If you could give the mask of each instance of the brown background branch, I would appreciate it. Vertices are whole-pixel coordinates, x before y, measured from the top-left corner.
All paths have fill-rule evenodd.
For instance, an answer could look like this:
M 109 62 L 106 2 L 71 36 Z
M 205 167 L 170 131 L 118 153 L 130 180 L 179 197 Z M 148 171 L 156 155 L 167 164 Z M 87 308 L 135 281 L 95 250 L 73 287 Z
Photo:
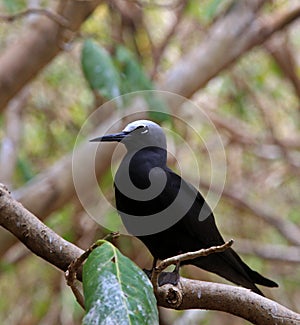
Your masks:
M 242 1 L 236 2 L 235 6 L 221 19 L 216 21 L 208 32 L 206 39 L 200 45 L 184 56 L 177 64 L 177 69 L 175 68 L 166 75 L 166 84 L 172 87 L 168 90 L 184 96 L 189 97 L 202 87 L 212 78 L 231 64 L 249 49 L 261 44 L 276 32 L 291 23 L 300 16 L 300 5 L 296 6 L 283 13 L 275 13 L 263 18 L 257 13 L 259 8 L 263 5 L 265 1 L 255 0 L 257 1 Z M 178 74 L 183 75 L 178 79 Z
M 9 100 L 32 79 L 39 73 L 42 68 L 46 65 L 63 49 L 64 45 L 72 40 L 74 34 L 85 20 L 101 2 L 101 0 L 83 1 L 62 1 L 59 5 L 55 12 L 58 16 L 62 17 L 69 22 L 68 28 L 63 27 L 53 20 L 46 17 L 42 17 L 32 25 L 23 31 L 18 40 L 7 48 L 0 57 L 0 112 L 4 109 Z
M 0 20 L 6 21 L 7 22 L 11 22 L 24 17 L 34 14 L 38 15 L 45 16 L 64 27 L 68 28 L 69 26 L 68 21 L 62 16 L 61 16 L 54 12 L 43 8 L 30 8 L 26 10 L 18 13 L 14 15 L 0 15 Z
M 58 268 L 64 271 L 66 271 L 70 263 L 76 258 L 84 252 L 81 249 L 69 242 L 65 240 L 44 224 L 30 212 L 23 207 L 20 203 L 12 199 L 8 191 L 5 186 L 1 185 L 0 188 L 0 225 L 9 231 L 15 236 L 34 253 Z

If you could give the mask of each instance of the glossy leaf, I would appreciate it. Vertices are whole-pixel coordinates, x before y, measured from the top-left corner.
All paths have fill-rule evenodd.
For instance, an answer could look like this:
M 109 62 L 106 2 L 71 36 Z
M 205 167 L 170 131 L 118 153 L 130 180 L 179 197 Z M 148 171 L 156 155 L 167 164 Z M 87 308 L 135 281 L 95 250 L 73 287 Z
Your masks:
M 155 88 L 152 82 L 144 71 L 141 65 L 132 53 L 125 47 L 120 45 L 116 49 L 116 64 L 119 68 L 122 79 L 122 94 L 124 94 L 136 91 L 150 90 L 154 90 Z M 154 92 L 145 92 L 144 98 L 148 105 L 149 113 L 149 117 L 157 121 L 157 122 L 161 122 L 169 119 L 168 111 L 167 106 L 162 99 Z
M 83 45 L 82 52 L 81 61 L 84 74 L 90 86 L 93 90 L 97 90 L 102 97 L 109 100 L 114 98 L 120 95 L 120 79 L 119 74 L 115 67 L 111 58 L 107 51 L 102 47 L 91 40 L 86 40 Z
M 120 253 L 118 249 L 109 242 L 103 241 L 102 245 L 94 250 L 90 255 L 83 268 L 83 284 L 86 308 L 87 312 L 83 321 L 83 325 L 100 324 L 138 324 L 147 324 L 151 325 L 158 324 L 158 315 L 156 301 L 151 283 L 143 271 L 136 266 L 132 261 Z

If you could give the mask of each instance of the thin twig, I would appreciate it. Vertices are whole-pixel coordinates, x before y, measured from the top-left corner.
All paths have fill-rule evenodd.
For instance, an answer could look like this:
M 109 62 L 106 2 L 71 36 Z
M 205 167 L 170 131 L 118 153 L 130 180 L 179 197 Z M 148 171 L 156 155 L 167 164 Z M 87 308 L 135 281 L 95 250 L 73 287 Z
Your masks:
M 287 30 L 285 30 L 282 32 L 277 34 L 264 44 L 264 46 L 266 49 L 274 59 L 286 77 L 290 82 L 294 88 L 296 94 L 300 99 L 300 79 L 297 72 L 297 64 L 295 56 L 296 51 L 292 47 Z
M 158 1 L 154 2 L 152 2 L 144 0 L 132 0 L 138 7 L 143 8 L 162 8 L 172 10 L 176 9 L 181 6 L 181 0 L 178 0 L 178 1 L 174 3 L 174 1 L 170 1 L 167 3 L 159 3 Z
M 153 64 L 153 68 L 150 74 L 151 78 L 152 79 L 153 79 L 155 75 L 156 75 L 160 60 L 170 42 L 170 39 L 174 36 L 176 31 L 183 16 L 184 10 L 185 9 L 187 4 L 187 0 L 181 0 L 183 1 L 178 1 L 178 7 L 175 21 L 167 34 L 162 42 L 158 47 L 153 49 L 153 59 L 154 63 Z
M 94 243 L 81 255 L 77 258 L 72 261 L 68 267 L 67 271 L 65 272 L 65 276 L 67 283 L 67 285 L 71 287 L 73 293 L 76 298 L 76 299 L 83 309 L 85 309 L 84 299 L 82 294 L 79 288 L 79 282 L 77 279 L 77 274 L 83 263 L 88 257 L 94 249 L 101 245 L 102 245 L 104 240 L 113 240 L 118 237 L 119 237 L 119 233 L 114 232 L 114 233 L 107 234 L 103 239 L 99 240 Z
M 12 22 L 18 19 L 24 18 L 26 16 L 33 14 L 43 15 L 54 21 L 63 27 L 68 28 L 69 24 L 68 20 L 64 17 L 48 9 L 40 8 L 30 8 L 13 15 L 0 15 L 0 20 L 2 20 L 6 22 Z
M 222 245 L 217 246 L 213 246 L 209 248 L 197 250 L 198 251 L 189 252 L 177 255 L 166 259 L 162 261 L 153 269 L 151 277 L 151 281 L 153 285 L 155 293 L 158 287 L 158 278 L 160 273 L 169 266 L 173 264 L 177 264 L 183 261 L 190 260 L 201 256 L 205 256 L 209 255 L 213 253 L 217 253 L 222 252 L 226 250 L 233 245 L 234 241 L 233 242 L 233 238 Z
M 104 240 L 112 240 L 118 237 L 120 233 L 111 233 L 107 235 L 103 238 L 104 239 L 99 240 L 94 243 L 82 254 L 77 258 L 72 261 L 68 267 L 67 271 L 65 272 L 67 281 L 67 284 L 71 286 L 72 281 L 77 278 L 77 273 L 79 269 L 82 265 L 83 263 L 88 257 L 93 250 L 102 244 Z

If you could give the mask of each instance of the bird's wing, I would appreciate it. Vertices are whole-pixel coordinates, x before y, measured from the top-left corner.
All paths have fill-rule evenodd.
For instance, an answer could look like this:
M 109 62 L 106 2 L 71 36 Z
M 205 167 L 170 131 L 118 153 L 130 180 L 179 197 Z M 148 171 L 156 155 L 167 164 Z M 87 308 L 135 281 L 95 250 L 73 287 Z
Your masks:
M 197 191 L 195 187 L 184 180 L 178 175 L 171 170 L 168 170 L 171 180 L 168 186 L 169 187 L 167 192 L 171 193 L 178 190 L 178 186 L 186 198 L 191 197 L 194 199 L 192 204 L 188 211 L 183 218 L 180 223 L 185 229 L 191 237 L 196 239 L 200 243 L 202 247 L 210 247 L 216 245 L 222 245 L 224 241 L 216 225 L 213 213 L 211 209 L 201 194 Z
M 197 250 L 203 248 L 208 248 L 212 246 L 224 244 L 224 241 L 216 225 L 213 213 L 203 197 L 192 185 L 182 179 L 179 175 L 168 169 L 168 180 L 165 195 L 174 197 L 179 190 L 183 192 L 183 196 L 184 200 L 180 203 L 184 204 L 189 201 L 189 197 L 194 198 L 193 203 L 188 211 L 178 223 L 178 234 L 180 234 L 181 245 L 183 252 Z M 262 295 L 261 291 L 256 287 L 254 283 L 261 284 L 267 286 L 276 286 L 276 283 L 262 276 L 258 273 L 250 269 L 233 250 L 230 248 L 221 253 L 211 255 L 190 261 L 193 264 L 208 271 L 216 273 L 232 282 L 246 287 L 257 293 Z M 179 211 L 182 208 L 178 206 Z

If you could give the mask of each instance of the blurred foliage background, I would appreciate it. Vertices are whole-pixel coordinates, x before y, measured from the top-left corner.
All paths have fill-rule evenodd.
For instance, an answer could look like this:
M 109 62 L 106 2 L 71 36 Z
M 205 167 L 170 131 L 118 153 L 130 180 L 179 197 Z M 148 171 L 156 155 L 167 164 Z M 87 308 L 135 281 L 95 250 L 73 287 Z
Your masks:
M 299 79 L 300 49 L 299 22 L 295 21 L 286 28 L 279 31 L 261 45 L 244 50 L 232 64 L 228 64 L 196 91 L 186 95 L 207 113 L 222 138 L 227 158 L 227 175 L 223 195 L 215 210 L 216 221 L 225 239 L 236 239 L 234 247 L 251 267 L 279 283 L 279 289 L 263 290 L 267 296 L 300 313 L 300 239 L 299 234 L 300 212 L 299 208 L 300 186 L 300 119 L 299 112 L 300 83 Z M 159 89 L 171 69 L 182 64 L 181 58 L 201 44 L 204 48 L 210 30 L 233 9 L 237 2 L 223 0 L 137 1 L 117 1 L 103 1 L 83 24 L 71 43 L 64 44 L 64 50 L 58 55 L 14 98 L 16 105 L 11 101 L 0 116 L 1 166 L 0 181 L 7 184 L 16 193 L 43 172 L 72 152 L 77 135 L 88 116 L 106 101 L 131 91 Z M 0 323 L 5 324 L 80 324 L 83 313 L 65 283 L 63 274 L 44 261 L 34 256 L 20 243 L 12 242 L 1 252 L 0 277 Z M 45 222 L 60 235 L 84 249 L 108 231 L 95 223 L 85 212 L 76 197 L 72 197 L 46 218 Z M 0 55 L 41 17 L 37 14 L 28 14 L 8 22 L 7 17 L 34 7 L 51 8 L 54 2 L 45 0 L 1 0 L 0 5 Z M 178 311 L 161 309 L 161 324 L 247 324 L 242 319 L 212 311 Z M 209 162 L 204 145 L 194 138 L 190 131 L 174 121 L 166 120 L 160 124 L 169 126 L 191 144 L 194 151 L 199 157 L 201 177 L 200 190 L 205 193 L 207 189 Z M 120 250 L 142 267 L 151 266 L 151 256 L 139 241 L 129 236 L 122 236 L 117 243 Z M 298 1 L 265 1 L 259 12 L 260 17 L 274 18 L 296 5 Z M 184 146 L 177 145 L 173 138 L 169 140 L 176 153 L 181 170 L 186 170 L 192 182 L 193 176 L 189 157 Z M 216 276 L 192 267 L 184 267 L 184 276 L 211 281 L 224 281 Z M 15 143 L 16 159 L 10 162 L 5 140 L 11 136 L 10 129 L 12 125 L 17 128 Z M 100 178 L 101 187 L 113 198 L 111 173 L 108 169 Z M 199 122 L 199 131 L 207 143 L 213 146 L 215 134 Z M 197 120 L 196 113 L 184 110 L 185 120 Z M 105 211 L 105 218 L 113 218 L 116 212 L 111 208 Z M 170 157 L 170 164 L 176 169 L 176 161 Z M 100 123 L 108 123 L 105 115 Z M 13 167 L 13 174 L 4 171 Z M 226 55 L 226 48 L 219 59 Z M 206 74 L 205 69 L 198 74 Z

